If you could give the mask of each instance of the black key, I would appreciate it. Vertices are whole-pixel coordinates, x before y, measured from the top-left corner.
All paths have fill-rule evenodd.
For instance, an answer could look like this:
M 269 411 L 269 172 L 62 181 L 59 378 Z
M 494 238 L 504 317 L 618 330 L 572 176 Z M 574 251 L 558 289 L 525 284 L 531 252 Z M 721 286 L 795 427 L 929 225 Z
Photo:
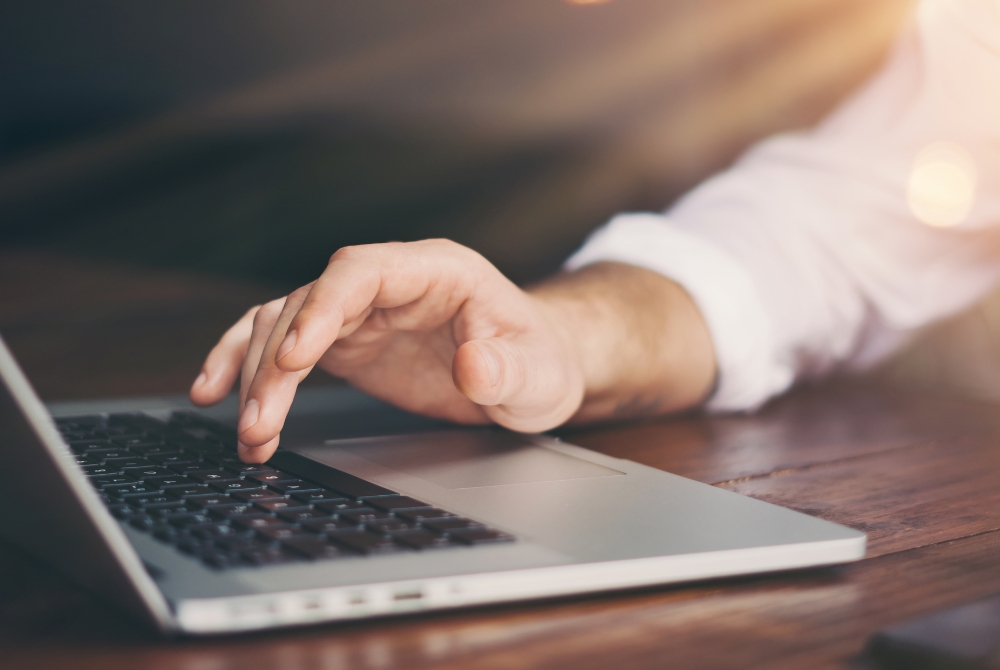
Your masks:
M 355 529 L 356 525 L 347 522 L 342 520 L 332 519 L 320 519 L 316 520 L 302 522 L 301 526 L 310 533 L 323 534 L 334 531 L 340 530 Z
M 306 531 L 286 524 L 280 525 L 271 525 L 257 529 L 256 534 L 258 538 L 267 541 L 278 542 L 306 535 Z
M 196 538 L 188 536 L 181 535 L 177 537 L 175 546 L 183 552 L 196 555 L 200 554 L 205 547 L 204 542 Z
M 209 508 L 209 515 L 217 519 L 231 519 L 251 514 L 256 514 L 258 511 L 250 503 L 236 503 L 229 505 L 225 505 Z
M 283 547 L 295 553 L 310 559 L 333 558 L 345 555 L 345 551 L 317 536 L 306 536 L 302 537 L 297 537 L 281 542 Z
M 273 516 L 262 514 L 248 514 L 237 517 L 231 520 L 232 525 L 243 530 L 255 530 L 273 525 L 286 525 L 285 523 Z
M 141 457 L 131 456 L 127 454 L 123 454 L 124 457 L 109 458 L 105 458 L 103 462 L 107 467 L 116 467 L 122 470 L 129 468 L 157 467 L 153 463 Z
M 77 464 L 81 466 L 94 465 L 99 465 L 99 461 L 88 457 L 84 455 L 75 455 L 74 459 Z
M 179 452 L 171 452 L 162 454 L 152 454 L 148 456 L 148 460 L 161 466 L 167 467 L 174 466 L 178 466 L 183 470 L 186 466 L 192 469 L 200 469 L 200 467 L 193 467 L 200 463 L 197 457 L 190 454 Z M 172 467 L 173 472 L 177 472 L 176 467 Z
M 247 479 L 259 482 L 263 485 L 269 485 L 284 481 L 295 481 L 299 479 L 295 476 L 280 472 L 271 469 L 270 471 L 266 472 L 255 473 L 247 475 Z
M 475 545 L 508 542 L 514 541 L 515 537 L 497 530 L 486 528 L 468 528 L 449 531 L 448 536 L 453 540 L 470 545 Z
M 240 480 L 239 476 L 232 472 L 220 470 L 194 470 L 186 473 L 190 478 L 200 483 L 209 484 L 217 482 L 236 481 Z
M 281 498 L 279 499 L 272 499 L 256 500 L 252 503 L 258 508 L 268 512 L 285 511 L 283 510 L 306 508 L 306 506 L 300 502 L 288 499 Z
M 240 552 L 240 556 L 243 561 L 252 565 L 270 565 L 282 563 L 292 560 L 292 557 L 278 547 L 260 547 L 262 548 L 244 550 Z
M 327 534 L 326 537 L 338 545 L 359 553 L 370 554 L 392 553 L 400 550 L 404 547 L 393 542 L 391 538 L 362 531 L 336 531 Z
M 236 480 L 238 481 L 215 482 L 209 485 L 216 490 L 230 492 L 250 490 L 254 490 L 263 488 L 263 485 L 258 482 L 246 480 Z
M 164 542 L 171 543 L 175 542 L 179 536 L 177 529 L 168 525 L 160 525 L 153 532 L 154 537 Z
M 221 468 L 227 468 L 232 465 L 233 466 L 243 464 L 242 462 L 236 454 L 228 452 L 224 452 L 219 454 L 209 454 L 204 456 L 204 460 L 214 464 Z
M 121 497 L 130 495 L 154 493 L 158 491 L 158 487 L 142 483 L 135 483 L 119 486 L 110 486 L 103 489 L 105 493 L 113 497 Z
M 132 512 L 131 508 L 127 505 L 123 503 L 112 503 L 107 505 L 108 509 L 114 515 L 123 514 L 131 514 Z
M 164 492 L 173 497 L 179 499 L 183 499 L 191 496 L 202 495 L 210 495 L 219 493 L 208 486 L 192 483 L 182 485 L 174 486 L 164 488 Z
M 190 534 L 193 536 L 203 540 L 216 540 L 219 538 L 241 535 L 241 531 L 224 523 L 216 523 L 214 524 L 201 525 L 191 529 Z
M 329 515 L 318 510 L 306 508 L 295 509 L 282 511 L 277 511 L 277 516 L 288 523 L 300 523 L 313 520 L 329 518 Z
M 190 496 L 185 499 L 188 504 L 195 508 L 202 509 L 213 507 L 219 505 L 235 504 L 235 501 L 227 495 L 220 493 L 215 494 L 194 496 Z
M 149 476 L 143 477 L 143 482 L 152 485 L 156 485 L 163 489 L 167 489 L 177 487 L 181 487 L 192 484 L 191 480 L 185 477 L 170 473 L 172 474 L 161 476 Z M 134 472 L 126 471 L 127 475 L 134 476 Z
M 160 493 L 148 495 L 137 495 L 124 498 L 125 502 L 132 507 L 137 509 L 141 509 L 151 505 L 156 505 L 175 502 L 171 498 Z
M 118 468 L 110 467 L 102 465 L 87 465 L 82 468 L 87 475 L 92 477 L 99 476 L 105 476 L 118 475 L 119 472 Z M 130 479 L 129 479 L 129 481 L 135 481 Z
M 268 489 L 257 489 L 255 490 L 239 490 L 232 493 L 233 498 L 246 502 L 251 502 L 259 500 L 272 499 L 283 499 L 286 497 Z
M 145 516 L 142 512 L 137 512 L 126 505 L 123 509 L 117 506 L 111 510 L 112 515 L 118 519 L 123 521 L 127 521 L 134 516 Z
M 360 503 L 352 501 L 345 501 L 341 499 L 333 501 L 315 504 L 315 508 L 331 514 L 338 514 L 345 511 L 362 508 L 368 509 L 366 506 Z
M 141 530 L 151 530 L 156 524 L 150 517 L 143 515 L 137 515 L 131 517 L 129 520 L 129 524 L 134 527 Z
M 191 511 L 183 502 L 177 501 L 173 501 L 168 503 L 158 503 L 146 507 L 145 511 L 150 514 L 155 518 L 162 519 L 167 519 L 175 515 L 187 513 Z
M 393 512 L 401 510 L 407 510 L 423 508 L 433 508 L 428 504 L 406 496 L 393 496 L 386 498 L 371 498 L 365 500 L 365 504 L 380 510 L 387 512 Z
M 327 490 L 316 490 L 312 491 L 306 491 L 294 493 L 290 496 L 294 499 L 307 504 L 312 504 L 324 502 L 331 502 L 335 501 L 344 502 L 348 502 L 348 499 L 341 497 L 338 493 Z
M 168 477 L 177 479 L 181 478 L 173 472 L 165 468 L 155 466 L 151 464 L 143 467 L 128 467 L 122 468 L 122 473 L 139 480 L 146 481 L 163 477 Z
M 105 440 L 93 440 L 70 441 L 69 446 L 75 453 L 82 454 L 90 450 L 113 449 L 114 445 L 110 442 Z
M 408 511 L 401 511 L 396 513 L 396 516 L 407 521 L 414 522 L 421 522 L 426 519 L 452 518 L 458 516 L 445 510 L 432 508 L 430 509 L 424 509 Z
M 338 517 L 353 523 L 359 524 L 392 518 L 389 513 L 381 512 L 368 508 L 363 509 L 351 510 L 340 513 Z
M 132 446 L 128 447 L 130 452 L 137 455 L 148 458 L 155 455 L 159 457 L 168 456 L 175 456 L 181 453 L 172 447 L 162 444 L 150 444 L 141 446 Z
M 209 566 L 216 569 L 222 569 L 234 566 L 239 564 L 241 559 L 237 554 L 232 554 L 224 551 L 220 551 L 213 549 L 203 550 L 200 556 L 203 562 Z
M 415 525 L 394 517 L 377 520 L 364 523 L 365 528 L 370 531 L 385 534 L 395 531 L 399 531 L 414 528 Z
M 94 449 L 84 452 L 86 456 L 93 459 L 98 460 L 107 465 L 112 466 L 117 465 L 114 463 L 107 463 L 108 459 L 123 458 L 121 459 L 139 458 L 125 450 L 116 448 L 114 449 Z
M 127 476 L 112 474 L 93 476 L 90 479 L 93 486 L 100 489 L 107 487 L 128 484 L 134 482 L 134 480 Z
M 306 491 L 317 491 L 321 488 L 310 482 L 298 479 L 295 480 L 279 482 L 269 484 L 269 488 L 284 494 L 289 494 Z
M 449 518 L 447 519 L 442 519 L 426 520 L 422 522 L 422 526 L 434 532 L 441 533 L 449 533 L 454 530 L 470 528 L 476 528 L 483 527 L 483 524 L 468 519 L 460 518 Z
M 244 475 L 256 474 L 260 473 L 273 471 L 273 469 L 266 465 L 262 464 L 248 464 L 237 461 L 224 466 L 225 469 Z
M 199 513 L 193 513 L 189 514 L 182 514 L 171 516 L 168 521 L 173 525 L 179 528 L 188 528 L 199 525 L 213 523 L 213 520 L 205 514 Z
M 342 493 L 348 498 L 361 499 L 368 497 L 394 495 L 395 492 L 300 455 L 289 451 L 280 450 L 273 455 L 268 464 L 286 472 L 294 474 L 301 478 L 315 482 L 326 488 L 332 489 Z
M 391 534 L 394 540 L 399 543 L 415 549 L 429 549 L 444 548 L 452 545 L 451 540 L 446 536 L 435 534 L 425 530 L 418 529 L 396 532 Z
M 115 446 L 127 449 L 159 446 L 163 444 L 160 439 L 152 439 L 145 437 L 130 437 L 126 438 L 122 438 L 113 438 L 110 440 Z

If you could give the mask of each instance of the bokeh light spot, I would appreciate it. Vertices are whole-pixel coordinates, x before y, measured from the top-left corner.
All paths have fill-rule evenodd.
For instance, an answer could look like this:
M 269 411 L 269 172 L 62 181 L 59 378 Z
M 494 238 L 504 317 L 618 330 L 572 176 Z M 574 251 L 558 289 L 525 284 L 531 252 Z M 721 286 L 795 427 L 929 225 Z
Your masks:
M 908 185 L 907 198 L 910 209 L 916 218 L 925 224 L 937 227 L 950 227 L 962 223 L 968 215 L 974 203 L 977 177 L 976 165 L 970 152 L 960 145 L 949 142 L 936 142 L 923 148 L 914 162 Z

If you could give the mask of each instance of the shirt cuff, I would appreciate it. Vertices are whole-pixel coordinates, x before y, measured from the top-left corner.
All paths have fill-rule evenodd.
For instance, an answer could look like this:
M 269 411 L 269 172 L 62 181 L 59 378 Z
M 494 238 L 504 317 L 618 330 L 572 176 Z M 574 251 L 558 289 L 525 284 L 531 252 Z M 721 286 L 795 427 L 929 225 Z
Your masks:
M 795 378 L 791 365 L 777 360 L 771 328 L 765 309 L 750 275 L 738 261 L 710 241 L 671 225 L 667 216 L 640 213 L 620 215 L 592 234 L 581 248 L 565 262 L 564 268 L 571 271 L 596 262 L 620 262 L 652 270 L 675 281 L 687 291 L 701 312 L 713 342 L 718 370 L 717 389 L 705 405 L 712 411 L 754 410 L 772 396 L 787 389 Z

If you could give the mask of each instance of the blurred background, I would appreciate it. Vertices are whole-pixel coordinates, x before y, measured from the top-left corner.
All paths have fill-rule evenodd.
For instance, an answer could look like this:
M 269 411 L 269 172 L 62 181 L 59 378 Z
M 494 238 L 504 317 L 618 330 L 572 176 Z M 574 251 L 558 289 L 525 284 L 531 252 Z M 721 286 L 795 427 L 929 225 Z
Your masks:
M 619 210 L 662 209 L 762 136 L 813 124 L 876 68 L 908 12 L 912 0 L 407 0 L 350 1 L 175 0 L 171 2 L 6 0 L 0 12 L 0 329 L 45 399 L 185 391 L 204 354 L 226 327 L 249 307 L 314 279 L 340 245 L 444 236 L 476 248 L 518 283 L 553 272 L 589 232 Z M 989 395 L 993 386 L 968 382 L 933 342 L 955 338 L 994 357 L 988 307 L 924 338 L 880 374 L 891 379 L 949 384 Z

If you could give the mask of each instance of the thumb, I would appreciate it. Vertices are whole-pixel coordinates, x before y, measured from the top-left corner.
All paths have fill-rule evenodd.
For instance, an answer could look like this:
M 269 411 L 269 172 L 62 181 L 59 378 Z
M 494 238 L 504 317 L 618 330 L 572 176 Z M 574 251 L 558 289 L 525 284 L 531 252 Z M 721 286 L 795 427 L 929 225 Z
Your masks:
M 510 338 L 496 337 L 466 342 L 457 349 L 453 362 L 453 379 L 457 388 L 472 401 L 482 406 L 491 419 L 508 428 L 524 432 L 535 432 L 550 429 L 564 422 L 576 411 L 582 400 L 582 382 L 567 353 L 547 342 L 535 341 L 531 338 Z

